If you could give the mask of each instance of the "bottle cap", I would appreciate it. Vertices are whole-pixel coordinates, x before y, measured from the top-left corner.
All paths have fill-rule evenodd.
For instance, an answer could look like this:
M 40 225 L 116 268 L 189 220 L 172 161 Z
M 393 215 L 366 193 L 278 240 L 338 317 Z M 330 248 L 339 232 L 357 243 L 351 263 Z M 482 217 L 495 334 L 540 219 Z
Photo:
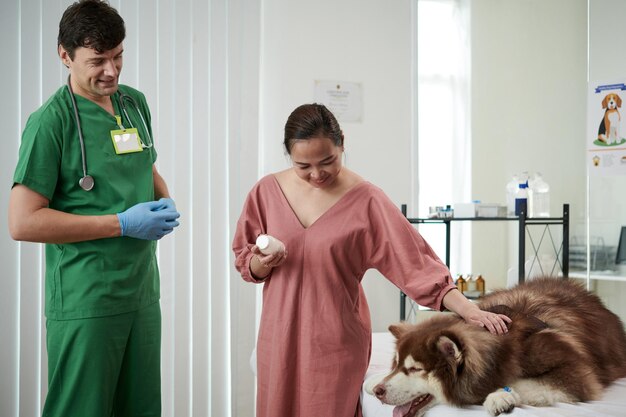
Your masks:
M 269 236 L 265 235 L 259 235 L 256 240 L 256 246 L 261 250 L 268 248 L 270 244 L 270 240 Z

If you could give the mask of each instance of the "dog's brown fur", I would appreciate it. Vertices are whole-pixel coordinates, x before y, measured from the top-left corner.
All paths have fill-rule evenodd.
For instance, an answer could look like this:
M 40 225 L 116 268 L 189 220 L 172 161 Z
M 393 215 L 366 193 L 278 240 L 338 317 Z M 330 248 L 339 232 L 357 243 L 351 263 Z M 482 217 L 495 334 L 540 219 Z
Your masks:
M 520 399 L 509 406 L 484 404 L 492 414 L 509 411 L 517 404 L 548 405 L 555 401 L 587 401 L 598 399 L 605 387 L 617 379 L 626 376 L 626 336 L 623 325 L 619 318 L 603 306 L 599 298 L 585 290 L 581 285 L 566 279 L 544 278 L 536 279 L 511 289 L 496 291 L 481 299 L 479 305 L 481 309 L 505 314 L 513 320 L 506 335 L 494 335 L 479 327 L 467 324 L 458 316 L 450 314 L 437 316 L 416 325 L 392 325 L 389 330 L 397 337 L 397 356 L 391 373 L 372 390 L 384 402 L 393 386 L 394 375 L 404 373 L 403 385 L 409 381 L 410 370 L 405 369 L 408 355 L 423 368 L 423 380 L 427 387 L 435 379 L 440 389 L 427 393 L 436 398 L 429 405 L 444 403 L 455 405 L 482 404 L 490 394 L 501 393 L 504 386 L 518 387 Z M 553 393 L 552 399 L 536 400 L 537 392 Z

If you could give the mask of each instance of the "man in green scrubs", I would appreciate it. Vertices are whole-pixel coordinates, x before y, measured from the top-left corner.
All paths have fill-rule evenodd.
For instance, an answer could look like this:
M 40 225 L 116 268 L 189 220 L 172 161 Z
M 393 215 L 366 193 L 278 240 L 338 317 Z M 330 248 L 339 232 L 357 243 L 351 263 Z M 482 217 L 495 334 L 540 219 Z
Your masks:
M 81 0 L 70 6 L 64 13 L 59 26 L 58 54 L 69 71 L 68 84 L 62 87 L 30 116 L 23 133 L 9 206 L 9 230 L 15 240 L 46 243 L 46 281 L 45 302 L 48 360 L 48 393 L 43 412 L 43 416 L 66 417 L 161 416 L 160 363 L 161 319 L 159 301 L 159 274 L 155 252 L 157 241 L 178 226 L 178 214 L 165 182 L 154 166 L 157 155 L 152 140 L 150 111 L 143 94 L 133 88 L 118 84 L 123 58 L 124 22 L 115 9 L 101 0 Z

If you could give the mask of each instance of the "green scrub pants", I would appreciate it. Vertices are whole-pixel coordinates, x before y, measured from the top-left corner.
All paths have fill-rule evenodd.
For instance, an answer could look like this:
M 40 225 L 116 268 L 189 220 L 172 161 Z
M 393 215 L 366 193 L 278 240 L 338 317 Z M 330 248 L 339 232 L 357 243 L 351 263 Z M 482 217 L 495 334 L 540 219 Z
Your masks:
M 48 380 L 48 392 L 43 411 L 43 417 L 161 417 L 160 349 L 161 343 L 161 317 L 160 306 L 158 302 L 140 310 L 113 316 L 71 320 L 47 320 Z

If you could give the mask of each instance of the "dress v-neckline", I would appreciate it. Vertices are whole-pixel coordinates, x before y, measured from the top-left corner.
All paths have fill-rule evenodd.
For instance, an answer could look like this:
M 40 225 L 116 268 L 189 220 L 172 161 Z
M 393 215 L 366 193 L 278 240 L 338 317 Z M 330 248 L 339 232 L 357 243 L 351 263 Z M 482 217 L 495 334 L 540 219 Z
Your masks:
M 330 212 L 341 204 L 346 198 L 350 194 L 356 189 L 368 181 L 363 180 L 359 182 L 354 185 L 349 189 L 334 203 L 312 222 L 308 226 L 304 226 L 304 225 L 289 201 L 275 175 L 272 175 L 273 181 L 279 192 L 282 197 L 283 201 L 286 205 L 297 223 L 304 231 L 309 229 L 318 223 Z

